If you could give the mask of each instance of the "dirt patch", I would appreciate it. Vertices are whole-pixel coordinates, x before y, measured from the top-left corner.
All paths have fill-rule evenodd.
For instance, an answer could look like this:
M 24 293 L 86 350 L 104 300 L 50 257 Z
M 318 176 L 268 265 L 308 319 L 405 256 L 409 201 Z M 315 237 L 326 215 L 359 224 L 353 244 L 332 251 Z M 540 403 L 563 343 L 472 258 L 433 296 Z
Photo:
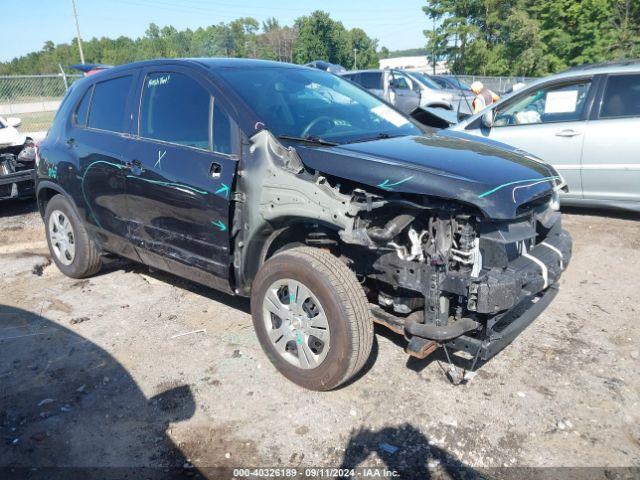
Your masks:
M 46 309 L 48 311 L 53 310 L 64 313 L 68 314 L 73 311 L 73 307 L 70 305 L 56 298 L 52 299 Z
M 386 466 L 401 472 L 421 472 L 426 479 L 434 469 L 469 477 L 484 469 L 505 466 L 628 466 L 640 464 L 640 379 L 637 374 L 639 328 L 637 303 L 640 236 L 640 219 L 570 212 L 563 220 L 575 240 L 573 261 L 561 282 L 560 293 L 547 310 L 505 350 L 484 365 L 467 385 L 451 386 L 440 367 L 441 355 L 419 362 L 407 359 L 402 338 L 388 333 L 379 333 L 365 375 L 336 392 L 307 392 L 286 381 L 272 367 L 256 340 L 246 301 L 203 288 L 180 279 L 123 262 L 113 264 L 93 278 L 77 281 L 65 277 L 51 264 L 39 276 L 31 274 L 44 238 L 42 222 L 34 207 L 0 216 L 0 248 L 12 252 L 2 255 L 0 329 L 0 433 L 6 443 L 0 451 L 0 465 L 19 464 L 161 465 L 194 473 L 215 466 Z M 85 317 L 92 321 L 72 322 Z

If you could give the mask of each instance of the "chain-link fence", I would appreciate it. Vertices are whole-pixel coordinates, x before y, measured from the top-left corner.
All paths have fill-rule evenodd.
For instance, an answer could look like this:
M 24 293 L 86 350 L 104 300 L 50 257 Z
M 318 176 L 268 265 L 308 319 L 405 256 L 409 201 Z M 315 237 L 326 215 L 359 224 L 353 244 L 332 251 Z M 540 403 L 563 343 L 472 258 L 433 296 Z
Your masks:
M 50 126 L 56 111 L 66 90 L 71 83 L 81 77 L 81 75 L 71 75 L 55 74 L 53 75 L 38 75 L 0 76 L 0 116 L 7 117 L 19 117 L 22 122 L 21 131 L 36 135 L 46 131 Z M 528 77 L 498 77 L 467 75 L 456 76 L 461 82 L 469 84 L 477 80 L 481 81 L 486 87 L 501 94 L 508 90 L 516 83 L 526 83 L 536 79 Z
M 68 75 L 58 74 L 56 75 L 38 75 L 0 76 L 0 116 L 7 117 L 17 117 L 21 119 L 22 123 L 20 130 L 30 134 L 37 134 L 46 131 L 50 126 L 58 106 L 68 87 L 72 82 L 81 77 L 81 75 Z
M 457 78 L 462 82 L 470 86 L 474 81 L 478 81 L 482 82 L 484 86 L 497 93 L 502 94 L 508 91 L 510 91 L 514 84 L 519 83 L 528 83 L 537 79 L 534 77 L 508 76 L 490 76 L 468 75 L 458 75 Z

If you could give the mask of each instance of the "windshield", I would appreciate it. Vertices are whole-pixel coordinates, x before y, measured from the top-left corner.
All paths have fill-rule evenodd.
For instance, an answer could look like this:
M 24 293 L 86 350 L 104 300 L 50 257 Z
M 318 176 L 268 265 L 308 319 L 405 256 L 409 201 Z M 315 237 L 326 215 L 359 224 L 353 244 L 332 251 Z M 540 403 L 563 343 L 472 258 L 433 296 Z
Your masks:
M 426 75 L 416 72 L 411 72 L 410 75 L 416 79 L 416 80 L 430 88 L 436 90 L 440 90 L 443 88 L 442 87 Z
M 353 84 L 336 76 L 319 70 L 270 67 L 260 67 L 249 69 L 223 68 L 216 71 L 256 114 L 269 131 L 276 136 L 316 138 L 337 143 L 345 143 L 378 137 L 416 135 L 421 134 L 420 130 L 404 116 Z
M 470 86 L 456 78 L 457 77 L 445 77 L 449 82 L 455 86 L 460 89 L 466 90 L 470 90 Z

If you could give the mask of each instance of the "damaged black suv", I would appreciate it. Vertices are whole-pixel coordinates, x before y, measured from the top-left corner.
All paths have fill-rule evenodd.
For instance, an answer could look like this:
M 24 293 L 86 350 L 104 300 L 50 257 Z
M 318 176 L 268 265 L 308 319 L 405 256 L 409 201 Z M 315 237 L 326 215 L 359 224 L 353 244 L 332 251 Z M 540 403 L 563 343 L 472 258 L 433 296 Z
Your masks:
M 97 273 L 104 255 L 116 254 L 236 295 L 250 296 L 254 326 L 265 353 L 283 375 L 308 389 L 329 390 L 345 382 L 360 370 L 371 352 L 374 321 L 406 337 L 408 354 L 423 358 L 440 346 L 486 360 L 506 345 L 542 311 L 557 291 L 558 279 L 571 258 L 571 238 L 562 228 L 557 198 L 563 180 L 551 166 L 503 145 L 455 133 L 425 134 L 405 116 L 352 83 L 320 70 L 279 63 L 236 59 L 193 59 L 140 62 L 107 70 L 73 83 L 37 156 L 37 195 L 52 256 L 60 271 L 76 279 Z

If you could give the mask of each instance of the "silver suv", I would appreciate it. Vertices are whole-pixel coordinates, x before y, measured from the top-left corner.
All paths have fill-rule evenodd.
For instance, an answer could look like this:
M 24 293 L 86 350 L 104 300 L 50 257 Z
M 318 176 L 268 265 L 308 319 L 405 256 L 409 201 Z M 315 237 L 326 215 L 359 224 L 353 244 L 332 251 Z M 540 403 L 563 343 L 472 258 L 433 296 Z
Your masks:
M 404 113 L 409 114 L 419 107 L 428 107 L 452 109 L 453 95 L 441 89 L 437 86 L 430 87 L 408 73 L 395 69 L 385 70 L 364 70 L 344 72 L 339 75 L 361 86 L 391 104 Z
M 502 142 L 531 153 L 552 164 L 562 174 L 570 190 L 561 197 L 562 205 L 584 205 L 623 208 L 640 211 L 640 106 L 640 60 L 600 65 L 587 65 L 538 80 L 451 128 Z

